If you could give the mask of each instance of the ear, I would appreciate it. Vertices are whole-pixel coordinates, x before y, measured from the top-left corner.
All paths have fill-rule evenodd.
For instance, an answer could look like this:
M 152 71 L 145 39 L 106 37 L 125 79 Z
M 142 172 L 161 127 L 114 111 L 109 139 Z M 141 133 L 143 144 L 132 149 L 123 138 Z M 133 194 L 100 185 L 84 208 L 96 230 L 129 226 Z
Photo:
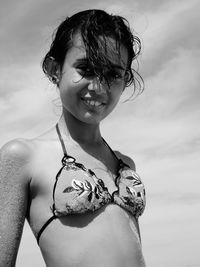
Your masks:
M 58 84 L 61 77 L 61 68 L 58 62 L 52 57 L 48 57 L 45 62 L 46 71 L 50 78 L 53 83 Z
M 126 82 L 130 81 L 131 77 L 130 71 L 127 70 L 125 73 L 125 80 Z

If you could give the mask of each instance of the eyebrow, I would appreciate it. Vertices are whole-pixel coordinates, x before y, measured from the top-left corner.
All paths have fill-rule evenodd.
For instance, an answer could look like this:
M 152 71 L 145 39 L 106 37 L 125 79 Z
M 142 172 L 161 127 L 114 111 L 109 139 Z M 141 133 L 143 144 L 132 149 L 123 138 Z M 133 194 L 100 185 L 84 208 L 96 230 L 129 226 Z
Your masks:
M 80 63 L 88 63 L 89 62 L 87 58 L 83 57 L 85 58 L 80 58 L 76 59 L 75 64 Z
M 88 64 L 89 62 L 89 60 L 85 57 L 81 58 L 76 59 L 76 60 L 74 64 L 85 63 L 83 64 Z M 118 64 L 114 63 L 111 62 L 112 67 L 116 69 L 120 69 L 120 70 L 124 71 L 127 69 L 122 66 Z
M 114 68 L 119 69 L 124 71 L 126 69 L 122 66 L 117 64 L 111 63 L 111 64 Z

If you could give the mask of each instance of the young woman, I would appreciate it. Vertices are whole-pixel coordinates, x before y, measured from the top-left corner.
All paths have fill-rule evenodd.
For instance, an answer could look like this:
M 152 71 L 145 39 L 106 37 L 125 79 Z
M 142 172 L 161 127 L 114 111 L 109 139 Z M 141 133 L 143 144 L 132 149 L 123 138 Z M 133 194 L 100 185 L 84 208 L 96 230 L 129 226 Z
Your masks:
M 20 241 L 25 218 L 27 219 L 40 247 L 45 262 L 48 267 L 144 267 L 145 263 L 142 254 L 138 218 L 143 212 L 145 207 L 145 192 L 143 184 L 135 171 L 135 164 L 129 157 L 111 149 L 102 136 L 100 130 L 100 122 L 111 113 L 117 104 L 125 88 L 129 85 L 136 82 L 136 73 L 131 66 L 132 62 L 137 56 L 140 49 L 140 42 L 138 38 L 133 36 L 125 19 L 119 16 L 110 15 L 101 10 L 88 10 L 78 13 L 68 18 L 59 26 L 49 51 L 43 61 L 43 69 L 51 81 L 58 86 L 63 110 L 62 115 L 56 126 L 42 135 L 32 140 L 17 139 L 8 143 L 1 149 L 0 160 L 0 204 L 1 208 L 0 223 L 0 266 L 14 266 Z

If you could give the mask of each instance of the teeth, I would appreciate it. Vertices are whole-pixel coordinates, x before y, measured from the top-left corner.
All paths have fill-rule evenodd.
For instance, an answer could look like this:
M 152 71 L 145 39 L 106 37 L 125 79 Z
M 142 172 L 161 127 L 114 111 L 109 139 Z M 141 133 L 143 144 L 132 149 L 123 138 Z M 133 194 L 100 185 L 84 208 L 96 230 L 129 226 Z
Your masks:
M 97 101 L 91 100 L 85 100 L 85 101 L 88 105 L 95 106 L 97 107 L 101 105 L 102 103 Z
M 96 102 L 95 105 L 96 106 L 98 106 L 102 104 L 100 102 Z

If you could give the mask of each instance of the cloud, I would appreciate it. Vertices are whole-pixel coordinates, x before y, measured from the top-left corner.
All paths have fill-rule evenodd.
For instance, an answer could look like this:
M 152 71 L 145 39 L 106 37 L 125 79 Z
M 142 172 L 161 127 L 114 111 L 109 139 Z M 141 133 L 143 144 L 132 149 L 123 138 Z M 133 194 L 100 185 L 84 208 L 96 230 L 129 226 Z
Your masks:
M 1 51 L 4 51 L 8 53 L 2 53 L 2 59 L 0 64 L 2 64 L 2 60 L 6 63 L 10 62 L 15 63 L 15 60 L 19 61 L 24 59 L 25 56 L 27 63 L 30 56 L 31 57 L 38 50 L 40 42 L 37 42 L 41 39 L 36 31 L 40 31 L 38 20 L 31 20 L 30 15 L 34 10 L 37 3 L 31 0 L 25 1 L 20 0 L 16 3 L 12 1 L 7 1 L 2 10 L 7 16 L 2 14 L 1 18 L 4 26 L 1 30 L 0 39 L 2 46 Z
M 168 8 L 163 8 L 163 10 L 155 10 L 151 13 L 148 13 L 148 26 L 143 36 L 144 48 L 143 58 L 144 62 L 143 69 L 144 75 L 147 77 L 155 74 L 160 70 L 165 67 L 166 63 L 175 57 L 176 57 L 180 49 L 187 50 L 198 49 L 200 43 L 200 39 L 199 35 L 195 34 L 195 28 L 198 28 L 198 17 L 200 5 L 196 0 L 190 2 L 186 1 L 178 2 L 175 1 L 167 2 Z
M 180 48 L 177 56 L 166 63 L 164 67 L 158 72 L 156 76 L 152 77 L 151 79 L 147 79 L 147 98 L 152 94 L 154 95 L 153 99 L 153 103 L 149 104 L 150 109 L 151 107 L 151 115 L 160 117 L 162 114 L 162 117 L 168 117 L 173 116 L 173 120 L 174 119 L 192 111 L 197 108 L 198 102 L 198 98 L 200 94 L 198 88 L 198 75 L 199 77 L 198 58 L 200 52 L 184 50 L 185 49 Z M 162 110 L 162 113 L 156 111 Z
M 191 50 L 187 50 L 180 48 L 176 57 L 167 62 L 163 68 L 154 76 L 145 80 L 146 88 L 142 95 L 131 101 L 118 106 L 116 110 L 111 116 L 115 128 L 119 134 L 114 136 L 116 143 L 120 143 L 120 136 L 126 133 L 126 139 L 123 146 L 129 152 L 133 153 L 133 148 L 130 147 L 130 143 L 134 142 L 134 153 L 138 153 L 146 159 L 157 159 L 160 157 L 165 158 L 169 157 L 178 158 L 188 153 L 196 153 L 199 149 L 200 132 L 199 121 L 200 116 L 199 103 L 200 96 L 198 79 L 200 72 L 198 65 L 199 52 Z M 109 119 L 104 122 L 109 129 Z M 124 98 L 127 97 L 126 92 Z
M 140 60 L 140 69 L 145 80 L 146 88 L 143 94 L 132 101 L 119 105 L 115 111 L 103 122 L 102 133 L 108 143 L 114 148 L 132 157 L 136 162 L 137 169 L 147 187 L 147 208 L 141 220 L 143 243 L 147 257 L 147 266 L 181 266 L 197 262 L 197 233 L 199 217 L 197 211 L 199 200 L 199 162 L 200 134 L 199 119 L 200 115 L 199 104 L 199 52 L 200 38 L 196 31 L 199 21 L 199 1 L 185 1 L 143 0 L 137 1 L 86 1 L 46 1 L 20 0 L 16 2 L 9 0 L 0 5 L 0 21 L 3 26 L 0 33 L 1 53 L 0 70 L 1 74 L 0 85 L 1 143 L 15 137 L 31 137 L 36 136 L 52 126 L 57 121 L 60 110 L 54 108 L 53 99 L 57 98 L 56 89 L 49 84 L 40 67 L 40 62 L 50 44 L 52 32 L 65 16 L 86 8 L 104 8 L 110 12 L 117 13 L 127 18 L 131 25 L 142 40 L 143 48 Z M 40 266 L 39 251 L 32 243 L 30 231 L 25 227 L 24 240 L 22 254 L 18 259 L 19 266 L 25 266 L 30 263 L 30 258 L 35 256 Z M 166 251 L 173 256 L 166 262 L 162 262 Z M 122 100 L 127 98 L 131 93 L 131 88 L 126 91 Z M 185 257 L 175 257 L 183 250 Z M 179 244 L 183 240 L 190 245 Z M 159 250 L 159 258 L 151 255 L 158 255 Z M 187 254 L 190 249 L 193 253 Z
M 37 135 L 46 130 L 57 117 L 58 120 L 58 114 L 54 102 L 59 97 L 58 92 L 55 87 L 50 84 L 43 74 L 38 73 L 38 69 L 33 67 L 29 67 L 26 69 L 18 69 L 16 72 L 12 71 L 16 76 L 12 75 L 12 78 L 9 82 L 9 70 L 8 73 L 8 82 L 6 82 L 6 73 L 1 82 L 1 87 L 4 82 L 3 90 L 0 90 L 0 108 L 1 118 L 2 118 L 0 127 L 1 131 L 1 137 L 0 144 L 17 137 L 34 137 L 34 134 Z

